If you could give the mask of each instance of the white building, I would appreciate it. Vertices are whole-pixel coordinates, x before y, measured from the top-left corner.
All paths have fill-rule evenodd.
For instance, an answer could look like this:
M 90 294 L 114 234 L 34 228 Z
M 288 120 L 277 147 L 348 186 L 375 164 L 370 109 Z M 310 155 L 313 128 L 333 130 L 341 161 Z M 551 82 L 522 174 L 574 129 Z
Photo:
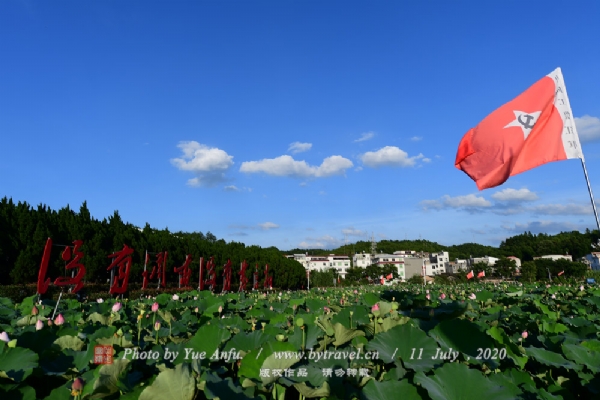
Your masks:
M 365 252 L 361 253 L 354 254 L 353 259 L 353 265 L 354 267 L 365 268 L 371 265 L 372 263 L 371 258 L 371 254 L 369 253 L 363 253 Z
M 498 258 L 487 256 L 483 256 L 485 257 L 477 257 L 475 258 L 471 257 L 468 261 L 468 267 L 470 268 L 474 266 L 475 264 L 480 263 L 485 263 L 489 266 L 493 266 L 498 260 Z
M 431 275 L 437 275 L 445 273 L 449 264 L 449 253 L 444 251 L 436 253 L 431 253 L 429 256 L 429 264 L 431 264 Z M 428 272 L 427 275 L 430 275 Z M 427 263 L 426 266 L 427 269 Z
M 446 268 L 446 272 L 452 274 L 458 273 L 458 272 L 462 270 L 465 271 L 468 269 L 468 263 L 466 259 L 460 259 L 456 258 L 454 262 L 449 262 Z
M 396 267 L 398 275 L 400 279 L 404 280 L 405 274 L 404 257 L 400 257 L 400 255 L 390 254 L 385 254 L 376 254 L 373 260 L 372 264 L 375 264 L 381 267 L 388 264 L 393 265 Z
M 600 252 L 592 252 L 592 253 L 585 256 L 582 261 L 583 262 L 588 265 L 589 268 L 593 270 L 600 270 Z

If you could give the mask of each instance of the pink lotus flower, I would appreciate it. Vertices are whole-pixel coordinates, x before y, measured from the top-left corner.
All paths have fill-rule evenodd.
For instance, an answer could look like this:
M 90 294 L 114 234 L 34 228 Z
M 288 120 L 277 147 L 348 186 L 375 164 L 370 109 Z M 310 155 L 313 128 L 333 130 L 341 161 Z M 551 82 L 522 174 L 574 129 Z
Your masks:
M 374 306 L 373 305 L 371 311 L 373 312 L 375 311 L 379 311 L 379 307 L 377 302 Z
M 59 326 L 63 324 L 64 324 L 65 320 L 61 313 L 56 318 L 54 322 L 54 324 Z
M 33 306 L 31 314 L 35 316 L 38 315 L 39 311 L 36 306 Z
M 476 296 L 473 292 L 469 297 L 469 299 L 474 300 L 476 299 Z
M 175 293 L 172 297 L 172 298 L 174 301 L 178 301 L 179 300 L 179 296 L 176 294 Z
M 528 337 L 528 333 L 527 331 L 523 331 L 521 335 L 523 339 L 526 339 Z
M 72 385 L 72 389 L 76 391 L 80 391 L 83 389 L 84 385 L 84 380 L 80 377 L 79 377 L 75 379 Z
M 36 323 L 35 327 L 37 331 L 41 330 L 43 327 L 43 322 L 40 320 L 39 319 Z
M 153 304 L 151 308 L 152 312 L 157 312 L 159 308 L 159 304 L 156 302 L 154 303 Z
M 431 298 L 430 294 L 428 293 L 427 292 L 426 297 L 429 301 Z
M 447 297 L 446 296 L 443 292 L 440 296 L 440 299 L 443 300 Z
M 196 296 L 195 295 L 194 300 L 198 300 L 198 297 Z
M 97 301 L 98 303 L 102 303 L 105 301 L 101 298 L 98 298 Z
M 6 342 L 7 344 L 10 340 L 8 335 L 7 332 L 4 332 L 0 333 L 0 340 Z
M 582 284 L 580 287 L 580 291 L 584 291 L 584 287 Z
M 196 313 L 198 313 L 198 307 L 196 307 L 195 310 Z
M 554 294 L 552 294 L 551 298 L 554 299 L 556 299 L 556 295 Z
M 118 302 L 113 305 L 112 310 L 115 314 L 116 313 L 121 310 L 122 306 L 123 305 L 119 302 Z

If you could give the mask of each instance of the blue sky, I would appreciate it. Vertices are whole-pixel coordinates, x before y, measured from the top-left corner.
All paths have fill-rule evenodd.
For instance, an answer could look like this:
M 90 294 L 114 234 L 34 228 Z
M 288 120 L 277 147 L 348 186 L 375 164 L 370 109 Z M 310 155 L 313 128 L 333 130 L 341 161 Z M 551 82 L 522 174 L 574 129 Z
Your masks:
M 503 186 L 479 192 L 473 180 L 453 166 L 460 138 L 485 116 L 558 67 L 562 68 L 593 188 L 600 199 L 600 22 L 600 2 L 518 1 L 323 2 L 309 1 L 128 1 L 66 2 L 4 1 L 0 3 L 0 195 L 58 209 L 68 204 L 77 211 L 85 199 L 93 216 L 102 220 L 118 209 L 124 221 L 177 231 L 208 231 L 226 240 L 281 248 L 331 248 L 375 235 L 376 239 L 427 239 L 446 245 L 474 242 L 496 246 L 505 238 L 530 230 L 534 233 L 596 228 L 580 161 L 571 160 L 547 164 L 509 179 Z

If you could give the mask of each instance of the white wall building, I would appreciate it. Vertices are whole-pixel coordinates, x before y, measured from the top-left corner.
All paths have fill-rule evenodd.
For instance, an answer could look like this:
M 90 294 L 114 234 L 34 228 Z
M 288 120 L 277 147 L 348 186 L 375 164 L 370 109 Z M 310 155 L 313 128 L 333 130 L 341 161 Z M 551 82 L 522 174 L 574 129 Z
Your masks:
M 369 253 L 363 253 L 365 252 L 361 253 L 354 254 L 353 259 L 353 265 L 354 267 L 365 268 L 371 265 L 372 261 L 371 260 L 371 254 Z
M 590 269 L 595 270 L 600 270 L 600 252 L 593 252 L 590 254 L 588 254 L 584 257 L 583 258 L 582 262 L 584 262 Z
M 390 264 L 396 266 L 398 275 L 400 279 L 404 280 L 405 274 L 404 257 L 400 257 L 399 255 L 389 254 L 385 254 L 376 254 L 373 260 L 372 264 L 375 264 L 381 267 L 385 265 Z
M 468 267 L 471 268 L 476 264 L 479 263 L 485 263 L 490 266 L 493 266 L 498 260 L 498 258 L 487 256 L 483 256 L 485 257 L 477 257 L 475 258 L 471 257 L 468 261 Z

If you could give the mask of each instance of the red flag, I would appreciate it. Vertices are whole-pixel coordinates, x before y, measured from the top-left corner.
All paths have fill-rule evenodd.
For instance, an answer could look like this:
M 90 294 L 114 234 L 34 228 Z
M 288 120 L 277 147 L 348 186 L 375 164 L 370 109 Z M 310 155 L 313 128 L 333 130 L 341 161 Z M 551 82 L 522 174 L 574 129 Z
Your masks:
M 460 142 L 455 162 L 455 166 L 464 172 L 475 181 L 479 190 L 499 186 L 510 177 L 550 162 L 583 157 L 579 140 L 565 86 L 561 70 L 557 69 L 537 82 L 513 100 L 505 104 L 490 114 L 477 125 L 466 133 Z
M 560 275 L 564 274 L 564 270 L 560 272 L 559 271 L 558 276 L 562 276 Z
M 486 272 L 482 271 L 477 275 L 478 278 L 485 277 L 485 273 Z
M 467 275 L 467 279 L 470 279 L 474 277 L 474 275 L 473 271 L 470 271 Z
M 380 280 L 381 285 L 385 284 L 384 283 L 384 279 L 382 277 Z
M 388 274 L 386 278 L 389 280 L 393 279 L 393 275 L 392 274 Z

